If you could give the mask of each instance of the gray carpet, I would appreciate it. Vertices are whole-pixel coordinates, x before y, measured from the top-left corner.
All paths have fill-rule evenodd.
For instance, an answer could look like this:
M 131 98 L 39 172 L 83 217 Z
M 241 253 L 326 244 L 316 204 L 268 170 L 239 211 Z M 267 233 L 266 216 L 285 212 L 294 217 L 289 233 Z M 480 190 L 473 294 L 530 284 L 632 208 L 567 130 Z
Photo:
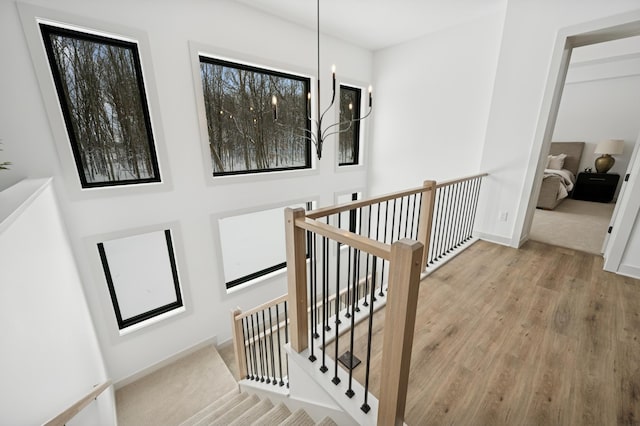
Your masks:
M 238 388 L 238 384 L 215 348 L 211 345 L 190 354 L 116 391 L 116 407 L 119 426 L 143 426 L 147 425 L 162 426 L 174 426 L 187 419 L 223 395 Z
M 532 240 L 600 255 L 603 243 L 615 205 L 614 203 L 600 203 L 569 199 L 565 199 L 554 211 L 536 209 L 529 237 Z

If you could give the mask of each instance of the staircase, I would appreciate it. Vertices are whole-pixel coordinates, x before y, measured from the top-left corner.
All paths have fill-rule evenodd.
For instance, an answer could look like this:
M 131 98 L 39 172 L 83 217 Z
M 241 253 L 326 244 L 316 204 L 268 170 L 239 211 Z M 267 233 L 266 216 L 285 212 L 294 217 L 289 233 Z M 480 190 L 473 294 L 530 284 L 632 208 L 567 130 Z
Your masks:
M 297 426 L 338 426 L 335 422 L 327 416 L 317 424 L 302 408 L 292 412 L 282 403 L 275 405 L 268 399 L 261 399 L 257 396 L 242 392 L 234 391 L 221 397 L 184 422 L 179 426 L 211 426 L 215 425 L 234 426 L 247 426 L 251 425 L 268 426 L 282 425 Z

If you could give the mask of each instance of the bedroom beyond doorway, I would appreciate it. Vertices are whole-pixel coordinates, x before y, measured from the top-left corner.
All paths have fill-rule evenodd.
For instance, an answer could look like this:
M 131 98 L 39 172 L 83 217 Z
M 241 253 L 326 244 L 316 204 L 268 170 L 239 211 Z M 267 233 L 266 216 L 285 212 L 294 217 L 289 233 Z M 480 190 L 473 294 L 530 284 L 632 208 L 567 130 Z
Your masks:
M 600 255 L 605 236 L 615 207 L 615 203 L 601 203 L 570 199 L 566 199 L 554 210 L 546 210 L 536 209 L 529 237 L 532 240 L 537 241 L 590 253 Z

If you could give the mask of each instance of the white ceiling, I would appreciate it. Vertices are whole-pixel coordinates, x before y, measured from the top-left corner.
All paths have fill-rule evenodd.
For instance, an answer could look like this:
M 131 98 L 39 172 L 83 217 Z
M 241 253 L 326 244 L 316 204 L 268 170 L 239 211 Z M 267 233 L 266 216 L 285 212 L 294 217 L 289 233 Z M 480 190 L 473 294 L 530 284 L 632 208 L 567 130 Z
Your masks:
M 376 50 L 404 42 L 432 32 L 499 11 L 506 6 L 506 0 L 321 0 L 320 5 L 320 31 L 324 33 L 370 50 Z M 316 0 L 233 0 L 311 29 L 316 30 Z

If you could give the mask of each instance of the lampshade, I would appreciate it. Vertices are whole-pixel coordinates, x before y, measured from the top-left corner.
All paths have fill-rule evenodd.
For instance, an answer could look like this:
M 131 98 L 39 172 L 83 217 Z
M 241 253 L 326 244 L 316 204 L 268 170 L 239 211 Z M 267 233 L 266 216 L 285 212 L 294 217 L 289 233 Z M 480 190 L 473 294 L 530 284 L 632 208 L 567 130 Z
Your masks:
M 619 155 L 623 153 L 624 145 L 624 140 L 614 139 L 602 141 L 597 144 L 594 154 L 600 154 Z

